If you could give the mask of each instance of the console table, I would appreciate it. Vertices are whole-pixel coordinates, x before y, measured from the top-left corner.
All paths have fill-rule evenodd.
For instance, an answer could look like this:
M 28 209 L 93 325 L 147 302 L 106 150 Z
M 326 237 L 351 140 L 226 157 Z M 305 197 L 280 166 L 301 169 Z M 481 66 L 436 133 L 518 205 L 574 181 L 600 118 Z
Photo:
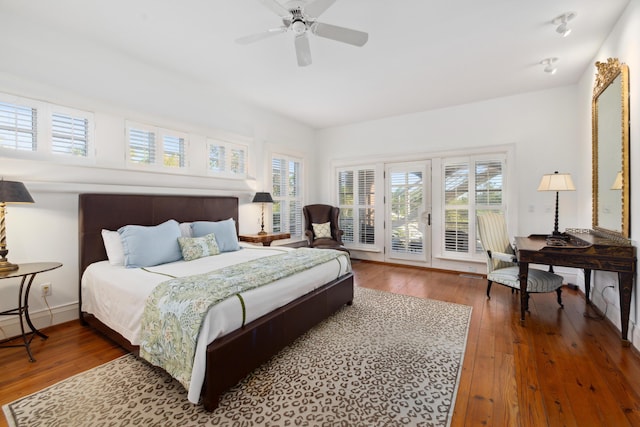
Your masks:
M 585 295 L 587 304 L 591 304 L 589 296 L 592 270 L 610 271 L 618 273 L 620 307 L 621 311 L 621 334 L 623 345 L 628 346 L 630 343 L 628 339 L 628 328 L 634 277 L 636 269 L 636 248 L 626 239 L 611 238 L 591 230 L 583 232 L 567 232 L 568 239 L 564 242 L 547 242 L 547 235 L 535 235 L 515 238 L 515 249 L 519 264 L 519 272 L 521 307 L 521 323 L 524 324 L 525 314 L 527 307 L 527 294 L 526 287 L 530 263 L 554 266 L 562 266 L 580 268 L 584 270 L 585 284 Z
M 16 308 L 0 312 L 0 316 L 19 316 L 21 332 L 22 344 L 3 344 L 15 338 L 2 341 L 0 347 L 25 347 L 29 358 L 30 362 L 35 362 L 29 345 L 36 334 L 45 339 L 49 337 L 38 330 L 31 321 L 28 308 L 29 308 L 28 300 L 31 287 L 36 275 L 40 273 L 56 269 L 63 265 L 57 262 L 40 262 L 38 263 L 29 263 L 19 264 L 19 269 L 5 272 L 0 272 L 0 279 L 17 278 L 21 278 L 21 282 L 18 291 L 18 307 Z M 25 331 L 25 320 L 31 331 Z

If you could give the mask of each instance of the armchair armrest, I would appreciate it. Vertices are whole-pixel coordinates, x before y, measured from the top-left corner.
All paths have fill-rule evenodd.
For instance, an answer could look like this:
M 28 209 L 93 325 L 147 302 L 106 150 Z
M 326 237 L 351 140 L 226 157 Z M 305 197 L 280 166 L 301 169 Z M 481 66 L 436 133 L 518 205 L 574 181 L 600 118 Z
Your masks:
M 510 254 L 499 252 L 488 251 L 488 254 L 491 259 L 496 259 L 502 261 L 508 262 L 517 263 L 517 259 L 515 255 L 514 254 Z
M 305 230 L 305 234 L 309 244 L 310 246 L 313 241 L 314 239 L 313 232 L 310 230 Z

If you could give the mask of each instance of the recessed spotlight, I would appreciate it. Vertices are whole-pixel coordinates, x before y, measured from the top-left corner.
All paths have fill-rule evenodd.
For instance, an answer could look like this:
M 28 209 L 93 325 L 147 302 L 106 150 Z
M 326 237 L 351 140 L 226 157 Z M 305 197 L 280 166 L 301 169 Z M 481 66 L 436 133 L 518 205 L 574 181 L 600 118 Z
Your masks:
M 545 66 L 544 70 L 545 72 L 553 75 L 557 72 L 557 68 L 554 64 L 559 61 L 559 58 L 555 57 L 550 57 L 552 58 L 546 58 L 541 61 L 540 64 Z
M 564 37 L 568 36 L 571 32 L 571 30 L 568 26 L 568 22 L 576 17 L 576 12 L 567 12 L 557 17 L 552 20 L 552 24 L 557 25 L 556 31 Z

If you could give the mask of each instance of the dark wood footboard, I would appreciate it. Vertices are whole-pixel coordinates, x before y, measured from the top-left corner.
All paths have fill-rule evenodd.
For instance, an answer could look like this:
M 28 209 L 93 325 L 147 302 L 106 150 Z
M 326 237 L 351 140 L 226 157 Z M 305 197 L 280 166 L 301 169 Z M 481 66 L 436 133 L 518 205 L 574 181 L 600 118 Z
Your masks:
M 284 306 L 213 342 L 207 347 L 206 378 L 203 388 L 203 403 L 206 410 L 214 410 L 218 405 L 220 396 L 230 388 L 235 385 L 248 374 L 304 333 L 346 304 L 351 305 L 353 298 L 353 275 L 350 273 L 310 293 L 299 298 Z

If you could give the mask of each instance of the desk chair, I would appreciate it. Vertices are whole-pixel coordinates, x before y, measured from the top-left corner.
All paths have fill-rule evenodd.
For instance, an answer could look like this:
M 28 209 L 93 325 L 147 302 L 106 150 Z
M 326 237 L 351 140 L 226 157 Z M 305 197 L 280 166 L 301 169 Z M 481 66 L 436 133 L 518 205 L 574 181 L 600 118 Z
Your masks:
M 479 237 L 487 258 L 487 273 L 488 283 L 486 293 L 489 300 L 492 283 L 495 282 L 512 288 L 512 292 L 520 290 L 519 275 L 519 269 L 514 250 L 509 240 L 504 215 L 496 213 L 484 213 L 477 216 Z M 527 282 L 527 293 L 556 292 L 558 304 L 562 307 L 561 289 L 563 280 L 562 276 L 541 269 L 530 268 Z M 528 303 L 526 309 L 528 310 Z

